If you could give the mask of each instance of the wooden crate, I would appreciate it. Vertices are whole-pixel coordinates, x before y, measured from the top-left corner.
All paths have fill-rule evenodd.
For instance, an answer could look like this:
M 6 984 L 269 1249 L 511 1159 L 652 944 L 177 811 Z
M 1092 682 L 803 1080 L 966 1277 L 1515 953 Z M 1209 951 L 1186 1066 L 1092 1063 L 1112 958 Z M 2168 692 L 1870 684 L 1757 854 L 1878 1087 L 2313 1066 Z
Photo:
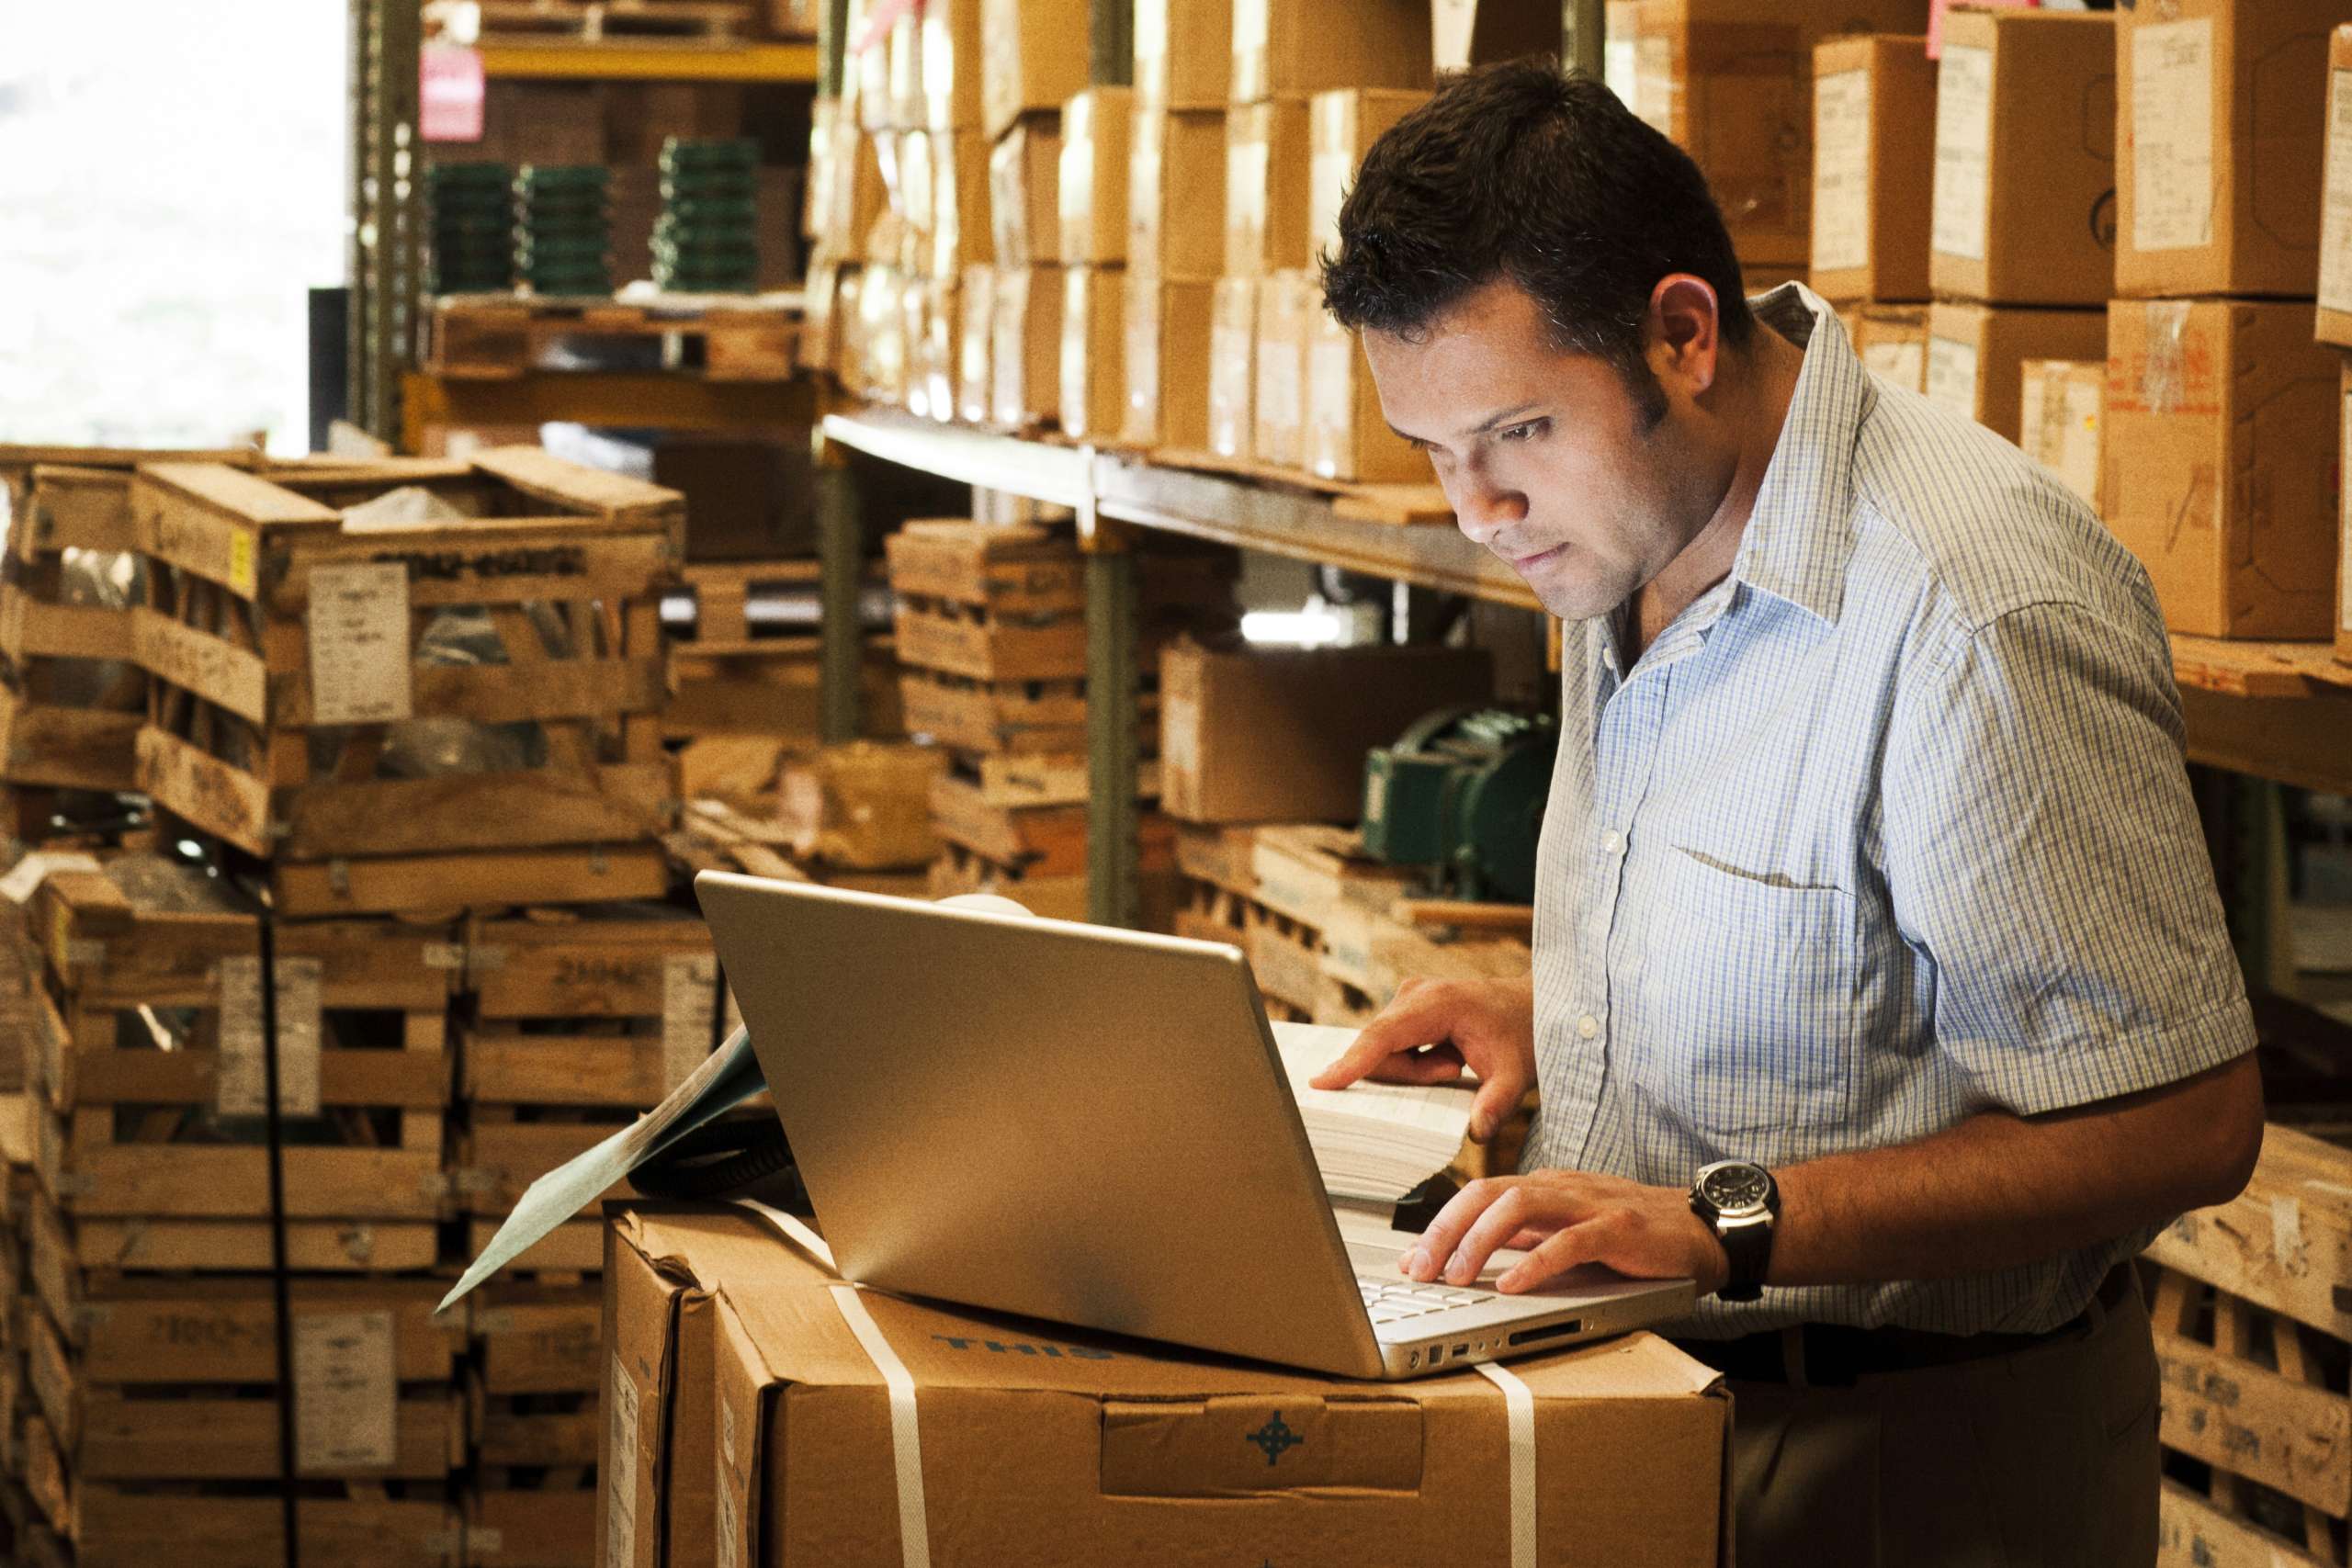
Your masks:
M 583 1474 L 575 1468 L 541 1472 L 483 1466 L 467 1482 L 464 1493 L 467 1562 L 486 1568 L 579 1568 L 596 1560 L 598 1495 L 593 1473 Z
M 534 448 L 502 448 L 460 464 L 402 463 L 380 478 L 337 473 L 266 479 L 220 466 L 151 464 L 132 480 L 133 523 L 151 573 L 152 603 L 137 613 L 137 659 L 152 678 L 148 719 L 139 737 L 139 783 L 162 807 L 249 853 L 313 868 L 355 886 L 368 862 L 439 860 L 457 854 L 650 846 L 669 816 L 659 715 L 664 685 L 659 602 L 682 556 L 683 502 L 673 492 L 565 463 Z M 420 489 L 468 513 L 459 523 L 346 527 L 344 513 L 395 489 Z M 469 665 L 419 648 L 435 631 L 471 631 Z M 410 894 L 430 899 L 435 879 L 424 876 Z M 453 750 L 468 771 L 437 772 Z
M 71 1540 L 77 1568 L 153 1568 L 161 1562 L 177 1568 L 246 1568 L 284 1560 L 278 1483 L 188 1482 L 120 1483 L 84 1482 L 58 1496 L 66 1517 L 58 1529 Z M 298 1487 L 297 1519 L 301 1562 L 346 1568 L 457 1568 L 461 1560 L 460 1519 L 445 1483 L 317 1482 Z
M 489 1393 L 479 1377 L 470 1377 L 468 1387 L 474 1454 L 478 1465 L 501 1469 L 588 1471 L 595 1465 L 598 1447 L 597 1392 L 594 1390 L 501 1395 Z
M 661 356 L 659 371 L 713 382 L 790 380 L 799 326 L 798 309 L 777 297 L 756 295 L 654 295 L 642 299 L 504 294 L 444 296 L 433 302 L 427 321 L 426 373 L 452 380 L 516 379 L 537 372 L 561 371 L 585 356 L 652 344 Z M 560 15 L 535 6 L 534 15 Z
M 267 1223 L 268 1168 L 260 1074 L 261 925 L 198 870 L 150 854 L 119 854 L 98 871 L 54 871 L 34 893 L 29 914 L 43 972 L 36 1058 L 41 1101 L 36 1165 L 43 1190 L 66 1213 L 81 1219 L 207 1219 Z M 442 1126 L 448 1093 L 446 1011 L 460 957 L 448 931 L 379 921 L 276 923 L 282 1099 L 311 1084 L 307 1105 L 288 1109 L 288 1145 L 282 1150 L 287 1213 L 295 1219 L 431 1224 L 443 1210 Z
M 468 7 L 478 18 L 478 40 L 483 43 L 510 43 L 543 47 L 553 44 L 599 45 L 733 46 L 750 35 L 754 7 L 746 0 L 471 0 Z M 424 7 L 428 26 L 444 26 L 454 0 L 432 0 Z
M 1084 754 L 1087 740 L 1085 691 L 1083 680 L 993 683 L 908 665 L 899 671 L 899 684 L 905 729 L 958 751 L 981 754 L 1066 756 Z
M 2352 1343 L 2352 1152 L 2274 1122 L 2267 1126 L 2258 1165 L 2246 1188 L 2228 1204 L 2183 1215 L 2156 1238 L 2145 1254 L 2151 1261 L 2214 1287 L 2258 1309 L 2310 1325 L 2336 1341 Z
M 715 651 L 688 644 L 673 645 L 669 654 L 669 694 L 662 715 L 664 739 L 678 741 L 715 736 L 773 736 L 802 745 L 816 745 L 822 732 L 820 645 L 817 637 L 763 639 L 754 648 Z M 870 736 L 888 739 L 907 732 L 894 637 L 876 636 L 865 638 L 860 679 L 861 731 Z
M 1081 920 L 1089 919 L 1088 880 L 1082 868 L 1075 874 L 1048 874 L 1006 866 L 950 840 L 928 874 L 927 896 L 934 899 L 968 893 L 991 893 L 1014 900 L 1034 914 L 1049 919 Z M 1148 834 L 1144 840 L 1140 889 L 1143 930 L 1171 931 L 1183 896 L 1163 840 L 1156 844 Z
M 1087 811 L 1085 806 L 1010 807 L 992 803 L 976 780 L 944 773 L 931 784 L 932 827 L 943 840 L 967 849 L 998 865 L 1029 875 L 1050 878 L 1084 875 L 1087 850 Z
M 1244 949 L 1250 959 L 1252 973 L 1262 997 L 1281 1002 L 1297 1015 L 1311 1017 L 1316 1010 L 1323 982 L 1321 968 L 1322 940 L 1318 931 L 1262 905 L 1251 904 L 1245 909 Z
M 556 1284 L 498 1280 L 487 1282 L 468 1298 L 473 1360 L 485 1393 L 500 1396 L 595 1391 L 600 1385 L 604 1368 L 602 1339 L 603 1288 L 594 1281 Z
M 1353 830 L 1313 824 L 1261 827 L 1252 838 L 1252 866 L 1256 898 L 1268 908 L 1319 931 L 1330 922 L 1333 912 L 1344 904 L 1381 911 L 1416 886 L 1419 874 L 1416 868 L 1394 867 L 1371 859 L 1363 852 L 1360 835 Z

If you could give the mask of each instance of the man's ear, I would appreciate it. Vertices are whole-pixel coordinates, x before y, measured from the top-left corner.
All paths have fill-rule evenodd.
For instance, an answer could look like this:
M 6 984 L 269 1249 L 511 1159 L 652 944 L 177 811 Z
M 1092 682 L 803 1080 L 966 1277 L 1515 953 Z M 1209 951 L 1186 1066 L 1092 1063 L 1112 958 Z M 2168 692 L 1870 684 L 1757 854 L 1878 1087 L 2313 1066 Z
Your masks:
M 1662 278 L 1653 289 L 1648 310 L 1652 368 L 1662 384 L 1680 389 L 1692 399 L 1706 392 L 1714 382 L 1721 343 L 1719 298 L 1712 285 L 1692 274 L 1676 273 Z

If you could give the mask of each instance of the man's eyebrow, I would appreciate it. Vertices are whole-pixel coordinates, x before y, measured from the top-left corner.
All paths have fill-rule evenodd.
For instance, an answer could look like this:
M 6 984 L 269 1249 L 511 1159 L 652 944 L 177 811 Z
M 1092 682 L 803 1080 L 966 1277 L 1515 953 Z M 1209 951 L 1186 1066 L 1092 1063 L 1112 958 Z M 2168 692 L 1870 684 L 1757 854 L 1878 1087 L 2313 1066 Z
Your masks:
M 1464 432 L 1464 436 L 1473 438 L 1488 434 L 1500 426 L 1534 411 L 1542 406 L 1540 402 L 1529 402 L 1495 412 L 1476 425 Z M 1396 427 L 1392 422 L 1387 427 L 1401 439 L 1410 442 L 1422 441 L 1426 438 L 1417 437 Z

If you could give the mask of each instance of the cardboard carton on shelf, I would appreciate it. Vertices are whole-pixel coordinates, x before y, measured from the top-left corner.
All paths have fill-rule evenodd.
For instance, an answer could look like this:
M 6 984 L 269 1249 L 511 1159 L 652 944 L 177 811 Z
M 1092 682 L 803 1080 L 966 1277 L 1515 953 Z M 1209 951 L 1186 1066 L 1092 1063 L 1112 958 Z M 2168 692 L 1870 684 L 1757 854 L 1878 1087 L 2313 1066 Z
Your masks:
M 1060 333 L 1058 407 L 1063 431 L 1074 439 L 1104 442 L 1115 436 L 1123 422 L 1126 388 L 1123 354 L 1126 268 L 1120 266 L 1071 265 L 1063 269 L 1064 293 Z
M 1810 283 L 1815 291 L 1834 301 L 1913 301 L 1928 299 L 1937 70 L 1919 35 L 1874 35 L 1837 39 L 1818 45 L 1815 52 L 1814 175 Z
M 2115 14 L 2120 106 L 2115 294 L 2127 298 L 2211 296 L 2309 297 L 2318 276 L 2323 163 L 2328 119 L 2330 29 L 2348 15 L 2336 0 L 2188 0 L 2160 8 L 2120 7 Z
M 2339 625 L 2335 598 L 2339 481 L 2335 454 L 2341 406 L 2338 355 L 2311 341 L 2307 304 L 2247 300 L 2114 301 L 2109 307 L 2103 494 L 2109 525 L 2147 567 L 2171 629 L 2201 637 L 2325 639 Z
M 1340 89 L 1317 95 L 1310 105 L 1311 163 L 1308 200 L 1308 231 L 1306 245 L 1306 265 L 1338 246 L 1340 212 L 1365 153 L 1380 137 L 1430 96 L 1429 93 L 1401 89 Z
M 1059 262 L 1060 217 L 1058 179 L 1062 141 L 1058 113 L 1024 116 L 997 141 L 989 155 L 989 212 L 996 262 L 1001 265 L 1017 268 Z
M 1232 0 L 1230 97 L 1235 105 L 1305 96 L 1341 86 L 1430 88 L 1434 66 L 1430 6 L 1423 0 Z
M 1059 257 L 1067 265 L 1117 265 L 1127 261 L 1125 244 L 1130 212 L 1128 183 L 1130 163 L 1131 93 L 1125 88 L 1094 87 L 1074 96 L 1064 106 L 1058 180 Z
M 1907 391 L 1926 393 L 1929 307 L 1924 304 L 1884 305 L 1874 302 L 1849 302 L 1838 308 L 1858 355 L 1870 370 Z
M 1359 334 L 1340 325 L 1326 310 L 1310 310 L 1304 467 L 1318 477 L 1354 484 L 1429 484 L 1432 477 L 1428 457 L 1396 434 L 1385 422 Z
M 991 220 L 989 144 L 978 131 L 933 132 L 933 168 L 934 182 L 930 270 L 933 278 L 953 282 L 967 266 L 990 265 L 995 259 Z
M 2112 15 L 2031 10 L 1956 10 L 1947 17 L 1938 83 L 1930 275 L 1935 294 L 2007 305 L 2094 306 L 2114 293 L 2115 34 Z
M 2317 286 L 2316 335 L 2321 341 L 2352 348 L 2352 22 L 2337 28 L 2331 37 L 2325 105 L 2326 140 Z
M 2023 365 L 2029 359 L 2088 359 L 2105 356 L 2108 331 L 2104 310 L 2015 308 L 1939 300 L 1930 308 L 1926 371 L 1926 396 L 2016 442 L 2019 438 Z
M 1226 112 L 1222 110 L 1136 110 L 1130 141 L 1128 259 L 1137 268 L 1174 280 L 1204 281 L 1221 276 L 1226 243 L 1227 152 Z
M 1311 164 L 1308 103 L 1304 99 L 1287 98 L 1234 106 L 1227 117 L 1225 273 L 1234 276 L 1253 276 L 1309 265 L 1307 205 Z
M 1232 55 L 1233 0 L 1136 0 L 1134 6 L 1135 87 L 1138 106 L 1159 110 L 1222 109 L 1228 98 Z
M 1238 459 L 1250 457 L 1255 440 L 1256 333 L 1260 280 L 1248 277 L 1222 277 L 1215 283 L 1212 299 L 1210 355 L 1207 370 L 1208 412 L 1207 447 L 1220 457 Z
M 1212 316 L 1214 284 L 1198 281 L 1167 281 L 1131 268 L 1125 293 L 1124 365 L 1125 394 L 1119 438 L 1124 446 L 1198 450 L 1209 446 L 1209 383 L 1212 373 Z
M 981 28 L 983 127 L 990 136 L 1001 136 L 1023 114 L 1055 108 L 1087 86 L 1088 49 L 1091 20 L 1089 0 L 982 0 Z
M 1316 316 L 1320 314 L 1319 283 L 1313 274 L 1286 270 L 1258 279 L 1254 333 L 1251 457 L 1261 463 L 1293 468 L 1302 467 L 1305 457 L 1306 384 L 1308 350 Z
M 990 351 L 992 423 L 1015 431 L 1053 423 L 1058 416 L 1061 325 L 1064 305 L 1063 269 L 1056 265 L 997 269 L 994 274 Z
M 2028 360 L 2023 367 L 2019 444 L 2026 453 L 2052 471 L 2097 513 L 2101 512 L 2102 445 L 2107 367 L 2105 360 Z
M 958 318 L 955 370 L 955 404 L 957 417 L 967 423 L 986 424 L 992 419 L 994 403 L 992 356 L 997 269 L 989 266 L 969 266 L 965 269 L 957 305 Z
M 924 126 L 934 132 L 981 131 L 985 118 L 982 99 L 981 0 L 931 0 L 920 8 L 922 34 L 921 57 Z

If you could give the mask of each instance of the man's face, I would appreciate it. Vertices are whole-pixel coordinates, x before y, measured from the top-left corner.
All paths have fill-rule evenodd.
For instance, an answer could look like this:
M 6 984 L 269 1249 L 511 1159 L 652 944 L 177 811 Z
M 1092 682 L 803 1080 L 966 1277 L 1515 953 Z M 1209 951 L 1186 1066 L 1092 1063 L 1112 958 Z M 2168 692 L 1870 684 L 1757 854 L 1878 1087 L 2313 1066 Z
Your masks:
M 1672 364 L 1655 394 L 1640 396 L 1616 367 L 1592 355 L 1556 349 L 1537 303 L 1517 285 L 1497 280 L 1467 296 L 1419 341 L 1375 331 L 1363 333 L 1363 344 L 1388 423 L 1428 453 L 1463 533 L 1511 565 L 1552 615 L 1566 620 L 1590 619 L 1614 611 L 1661 572 L 1704 527 L 1722 491 L 1722 468 L 1694 423 L 1687 389 Z M 1654 367 L 1668 359 L 1654 351 Z

